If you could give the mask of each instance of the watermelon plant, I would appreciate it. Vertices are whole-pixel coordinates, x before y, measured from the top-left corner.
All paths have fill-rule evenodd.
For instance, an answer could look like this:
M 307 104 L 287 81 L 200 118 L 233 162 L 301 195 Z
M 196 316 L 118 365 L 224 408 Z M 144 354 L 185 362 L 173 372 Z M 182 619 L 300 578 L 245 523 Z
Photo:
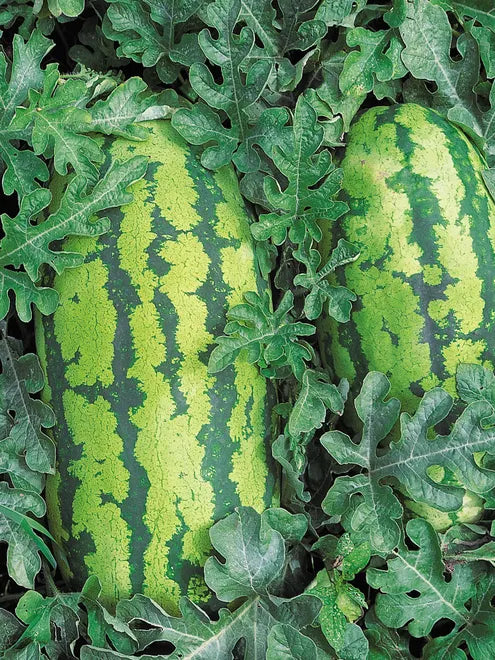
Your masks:
M 3 0 L 0 7 L 0 160 L 3 209 L 0 224 L 0 658 L 114 660 L 129 658 L 396 660 L 405 658 L 486 660 L 495 656 L 495 337 L 495 11 L 490 0 Z

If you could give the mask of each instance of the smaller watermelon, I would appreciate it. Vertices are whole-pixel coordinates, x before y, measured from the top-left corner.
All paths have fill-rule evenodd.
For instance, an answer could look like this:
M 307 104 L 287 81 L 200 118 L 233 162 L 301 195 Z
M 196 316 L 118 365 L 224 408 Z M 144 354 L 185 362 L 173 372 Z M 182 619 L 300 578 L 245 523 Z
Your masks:
M 406 498 L 404 502 L 406 509 L 413 513 L 415 517 L 421 517 L 431 524 L 436 531 L 440 532 L 444 532 L 455 524 L 464 523 L 474 523 L 480 520 L 482 516 L 484 508 L 484 503 L 483 499 L 473 492 L 466 490 L 463 499 L 462 505 L 457 511 L 449 512 L 445 512 L 423 503 L 419 503 Z M 437 467 L 430 472 L 430 477 L 435 481 L 442 484 L 460 486 L 460 482 L 452 476 L 448 476 L 443 468 Z

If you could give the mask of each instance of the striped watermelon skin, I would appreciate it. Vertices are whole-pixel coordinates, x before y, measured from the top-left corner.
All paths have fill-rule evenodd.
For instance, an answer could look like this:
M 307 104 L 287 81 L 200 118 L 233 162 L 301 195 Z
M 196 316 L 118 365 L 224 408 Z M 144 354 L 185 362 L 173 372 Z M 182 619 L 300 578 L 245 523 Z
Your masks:
M 57 474 L 49 480 L 46 493 L 50 531 L 62 550 L 58 554 L 65 579 L 73 588 L 80 588 L 87 576 L 95 573 L 101 580 L 103 601 L 110 607 L 119 599 L 138 592 L 147 594 L 172 613 L 178 613 L 177 602 L 184 593 L 197 602 L 211 602 L 200 570 L 211 551 L 208 530 L 213 523 L 243 504 L 260 511 L 279 501 L 278 474 L 271 457 L 273 391 L 257 369 L 240 356 L 235 365 L 214 376 L 207 373 L 207 362 L 216 336 L 222 333 L 228 308 L 241 302 L 244 291 L 263 291 L 266 287 L 257 270 L 247 215 L 233 170 L 225 168 L 214 174 L 202 168 L 197 157 L 166 120 L 159 120 L 145 124 L 152 132 L 148 140 L 134 143 L 121 138 L 107 142 L 107 155 L 121 160 L 140 153 L 150 158 L 146 177 L 132 186 L 133 203 L 108 213 L 112 229 L 101 238 L 68 238 L 64 249 L 84 252 L 85 265 L 56 276 L 52 282 L 61 299 L 55 315 L 36 319 L 37 349 L 48 380 L 42 396 L 53 405 L 58 421 L 54 434 L 58 452 Z M 54 199 L 58 199 L 60 182 L 54 186 Z
M 413 104 L 368 109 L 351 128 L 343 161 L 343 188 L 350 210 L 330 231 L 325 227 L 320 249 L 324 257 L 341 236 L 359 246 L 362 254 L 358 261 L 339 270 L 338 281 L 355 292 L 358 298 L 348 323 L 339 325 L 327 317 L 319 323 L 318 336 L 323 359 L 336 377 L 347 377 L 351 383 L 351 393 L 356 396 L 365 374 L 372 369 L 384 372 L 391 380 L 391 394 L 401 400 L 405 411 L 414 412 L 421 394 L 439 384 L 455 395 L 455 372 L 458 364 L 464 362 L 493 366 L 495 343 L 495 205 L 482 179 L 482 171 L 488 167 L 475 148 L 460 130 L 432 110 Z M 348 423 L 357 429 L 358 418 L 348 416 Z

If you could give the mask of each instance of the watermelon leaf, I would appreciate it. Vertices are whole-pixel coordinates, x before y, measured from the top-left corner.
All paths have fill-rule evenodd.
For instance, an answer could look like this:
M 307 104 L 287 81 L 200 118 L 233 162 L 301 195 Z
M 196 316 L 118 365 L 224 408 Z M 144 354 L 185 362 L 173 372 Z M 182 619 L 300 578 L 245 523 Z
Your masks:
M 476 364 L 460 364 L 456 373 L 456 385 L 457 391 L 461 399 L 466 403 L 471 403 L 475 401 L 487 401 L 494 409 L 493 414 L 485 420 L 484 424 L 491 424 L 495 422 L 495 376 L 492 371 Z
M 45 502 L 39 495 L 32 491 L 10 488 L 6 482 L 0 482 L 0 540 L 8 543 L 7 560 L 8 573 L 15 582 L 21 586 L 28 588 L 32 588 L 34 584 L 34 579 L 41 568 L 40 551 L 48 557 L 53 559 L 47 546 L 43 543 L 34 530 L 28 519 L 26 514 L 31 513 L 40 518 L 45 514 Z
M 319 251 L 311 247 L 312 242 L 308 234 L 293 254 L 295 258 L 306 266 L 307 272 L 299 274 L 294 278 L 294 285 L 303 287 L 309 290 L 304 303 L 304 312 L 309 321 L 321 317 L 324 303 L 328 304 L 328 314 L 340 322 L 349 321 L 351 309 L 351 303 L 356 300 L 356 295 L 346 287 L 331 285 L 326 278 L 338 268 L 359 259 L 360 253 L 356 247 L 344 239 L 340 239 L 326 264 L 318 270 L 321 260 L 321 256 Z
M 485 493 L 495 486 L 495 474 L 478 466 L 473 459 L 473 453 L 480 451 L 493 452 L 495 427 L 484 428 L 484 420 L 494 412 L 492 406 L 485 401 L 476 401 L 470 404 L 458 418 L 449 435 L 429 440 L 428 431 L 448 416 L 452 406 L 452 397 L 438 387 L 426 393 L 414 415 L 402 413 L 400 440 L 390 443 L 386 451 L 376 451 L 398 420 L 400 405 L 397 399 L 384 400 L 390 389 L 389 380 L 382 374 L 372 371 L 365 379 L 360 393 L 355 402 L 356 411 L 363 422 L 363 429 L 360 440 L 356 443 L 341 431 L 330 431 L 322 436 L 321 443 L 340 464 L 354 464 L 363 468 L 363 472 L 355 476 L 338 477 L 322 504 L 323 510 L 332 515 L 340 515 L 351 508 L 351 499 L 358 497 L 359 504 L 353 512 L 350 524 L 352 529 L 366 536 L 377 553 L 390 552 L 400 541 L 400 526 L 397 520 L 401 517 L 402 507 L 390 486 L 382 481 L 394 477 L 416 502 L 424 502 L 443 511 L 454 511 L 462 506 L 463 488 L 438 484 L 428 475 L 428 469 L 436 465 L 448 468 L 466 488 L 477 493 Z
M 128 623 L 139 642 L 139 649 L 145 649 L 153 643 L 159 641 L 170 641 L 175 647 L 175 657 L 191 655 L 211 660 L 230 656 L 240 639 L 244 639 L 246 647 L 246 657 L 266 657 L 269 631 L 278 623 L 287 623 L 297 631 L 296 644 L 304 636 L 300 629 L 311 624 L 318 612 L 320 605 L 315 597 L 308 595 L 302 595 L 289 599 L 277 599 L 276 603 L 256 598 L 248 600 L 233 612 L 223 608 L 218 613 L 218 620 L 213 621 L 196 605 L 184 597 L 180 603 L 181 617 L 170 616 L 160 607 L 147 597 L 138 594 L 127 601 L 120 601 L 117 608 L 117 616 Z M 82 653 L 81 658 L 106 657 L 106 655 L 100 656 Z M 150 629 L 144 629 L 143 623 L 148 625 Z M 107 657 L 121 657 L 115 654 Z
M 205 567 L 205 580 L 209 587 L 214 590 L 220 600 L 227 602 L 244 597 L 267 596 L 270 592 L 270 584 L 278 579 L 280 574 L 275 567 L 283 568 L 285 555 L 285 546 L 283 536 L 267 524 L 262 527 L 260 515 L 248 507 L 239 507 L 236 512 L 216 523 L 210 530 L 211 543 L 225 559 L 224 564 L 214 557 L 208 558 Z
M 288 428 L 285 436 L 281 433 L 274 441 L 272 445 L 272 454 L 274 458 L 283 467 L 286 488 L 292 490 L 296 497 L 302 502 L 309 502 L 311 498 L 310 493 L 306 490 L 302 477 L 306 467 L 307 461 L 304 448 L 299 444 L 294 443 L 292 439 L 288 436 Z
M 89 70 L 101 72 L 106 72 L 110 69 L 121 69 L 129 63 L 129 59 L 118 57 L 116 53 L 116 44 L 105 36 L 102 29 L 102 25 L 96 16 L 88 17 L 83 24 L 78 34 L 78 43 L 70 47 L 69 52 L 70 58 L 76 62 L 81 64 Z
M 4 172 L 2 182 L 4 191 L 8 196 L 15 191 L 20 195 L 30 192 L 38 187 L 38 182 L 48 180 L 48 170 L 44 162 L 28 150 L 19 150 L 11 142 L 23 137 L 22 132 L 9 131 L 9 125 L 15 113 L 17 107 L 26 101 L 30 90 L 40 89 L 43 83 L 44 73 L 40 67 L 41 61 L 53 46 L 52 42 L 45 38 L 39 30 L 34 30 L 26 42 L 17 34 L 13 40 L 13 54 L 10 75 L 8 75 L 9 63 L 4 53 L 0 53 L 0 128 L 3 138 L 0 142 L 0 158 L 3 162 Z
M 303 433 L 309 433 L 315 429 L 320 428 L 324 421 L 328 410 L 340 415 L 342 414 L 348 389 L 347 380 L 338 386 L 327 381 L 324 374 L 308 369 L 303 373 L 300 391 L 289 416 L 288 429 L 290 434 L 294 439 Z
M 106 135 L 113 135 L 125 137 L 131 139 L 146 139 L 148 134 L 145 128 L 134 122 L 144 119 L 146 120 L 164 117 L 168 114 L 163 108 L 166 101 L 174 103 L 175 99 L 171 90 L 158 94 L 150 94 L 148 87 L 140 77 L 132 77 L 115 88 L 106 98 L 98 100 L 88 108 L 91 116 L 91 130 Z M 156 110 L 158 105 L 161 109 L 160 114 Z
M 342 645 L 339 652 L 339 655 L 342 660 L 357 660 L 368 656 L 369 646 L 368 642 L 362 630 L 358 625 L 349 623 L 346 627 L 344 632 Z
M 7 195 L 17 192 L 20 197 L 37 189 L 48 177 L 48 170 L 40 155 L 54 159 L 55 171 L 66 175 L 69 166 L 88 181 L 94 183 L 98 172 L 97 165 L 103 161 L 104 155 L 100 145 L 88 134 L 100 131 L 107 135 L 113 133 L 134 138 L 145 138 L 145 129 L 129 125 L 150 106 L 157 103 L 158 95 L 146 93 L 147 85 L 137 76 L 113 88 L 108 97 L 95 101 L 94 81 L 99 75 L 86 73 L 65 78 L 60 75 L 57 64 L 51 62 L 44 71 L 40 67 L 41 61 L 54 45 L 35 29 L 26 44 L 17 34 L 14 38 L 11 66 L 4 53 L 0 53 L 0 96 L 2 108 L 0 115 L 0 128 L 3 138 L 0 148 L 0 159 L 4 165 L 3 187 Z M 33 150 L 16 148 L 19 141 L 27 142 Z M 95 93 L 98 97 L 108 92 L 108 87 L 103 86 Z
M 128 655 L 109 649 L 98 648 L 91 645 L 84 645 L 81 649 L 80 656 L 81 660 L 130 660 L 136 656 L 132 655 Z M 156 659 L 157 655 L 152 655 L 140 654 L 140 658 L 143 660 L 152 660 Z
M 401 56 L 405 65 L 416 79 L 435 82 L 438 90 L 433 94 L 424 89 L 417 100 L 443 113 L 450 119 L 468 127 L 474 134 L 479 135 L 483 133 L 479 117 L 479 111 L 473 89 L 478 81 L 480 62 L 479 54 L 476 42 L 469 34 L 464 33 L 457 39 L 457 48 L 462 58 L 455 61 L 450 56 L 452 33 L 447 14 L 442 7 L 434 5 L 426 0 L 419 0 L 413 3 L 408 3 L 407 18 L 399 28 L 401 36 L 406 46 Z
M 110 0 L 106 15 L 109 21 L 104 21 L 102 26 L 105 37 L 118 42 L 117 56 L 129 58 L 136 62 L 141 62 L 144 67 L 156 67 L 157 74 L 164 83 L 171 83 L 176 79 L 180 69 L 178 62 L 190 63 L 203 58 L 198 46 L 197 35 L 193 33 L 184 34 L 184 28 L 188 28 L 188 21 L 202 5 L 202 0 L 182 0 L 178 2 L 159 0 L 147 0 L 143 3 L 139 0 Z
M 492 167 L 495 156 L 495 87 L 493 82 L 490 89 L 489 98 L 490 108 L 481 115 L 482 134 L 485 141 L 485 147 L 487 155 L 488 164 Z M 492 187 L 493 183 L 493 170 L 488 170 L 482 174 L 485 182 L 493 197 L 493 191 Z
M 24 627 L 18 619 L 9 611 L 2 608 L 0 610 L 0 651 L 4 652 L 13 645 L 23 632 Z
M 318 650 L 316 645 L 310 638 L 300 634 L 299 630 L 288 624 L 277 624 L 271 628 L 267 641 L 266 660 L 277 660 L 281 658 L 299 660 L 316 660 L 319 658 L 331 657 L 322 654 Z
M 339 86 L 342 93 L 354 95 L 354 89 L 358 96 L 372 91 L 375 81 L 386 82 L 396 77 L 402 77 L 405 72 L 402 68 L 396 71 L 393 60 L 400 60 L 396 52 L 402 50 L 397 37 L 393 36 L 390 30 L 372 31 L 363 27 L 356 27 L 348 32 L 346 38 L 348 46 L 358 48 L 358 50 L 352 50 L 345 59 L 339 81 Z
M 322 234 L 317 220 L 332 221 L 341 216 L 348 208 L 346 203 L 333 199 L 340 189 L 342 171 L 334 168 L 329 150 L 318 151 L 323 143 L 323 130 L 317 123 L 316 113 L 309 103 L 301 96 L 296 105 L 291 133 L 284 134 L 284 139 L 274 145 L 272 152 L 267 154 L 272 158 L 277 168 L 284 176 L 288 183 L 283 189 L 273 177 L 266 177 L 264 181 L 265 194 L 270 205 L 275 211 L 261 216 L 252 226 L 252 232 L 256 240 L 266 240 L 271 238 L 276 245 L 283 243 L 286 238 L 288 229 L 290 240 L 298 244 L 304 240 L 306 233 L 319 242 Z
M 317 11 L 316 17 L 324 22 L 328 27 L 337 26 L 354 27 L 355 21 L 358 14 L 366 4 L 367 0 L 323 0 L 320 4 Z
M 218 37 L 214 38 L 211 32 L 206 28 L 198 34 L 201 48 L 210 62 L 222 69 L 222 82 L 217 84 L 209 68 L 202 62 L 193 62 L 189 73 L 191 86 L 206 104 L 197 104 L 191 109 L 181 109 L 173 116 L 173 125 L 192 144 L 203 144 L 212 140 L 218 141 L 218 146 L 210 146 L 203 152 L 201 160 L 205 167 L 215 169 L 229 162 L 232 157 L 242 172 L 242 161 L 234 156 L 237 147 L 250 135 L 250 113 L 264 90 L 272 69 L 270 58 L 257 61 L 251 64 L 245 73 L 241 72 L 246 59 L 253 49 L 255 35 L 249 27 L 243 27 L 238 35 L 234 31 L 239 19 L 241 8 L 241 0 L 216 0 L 207 6 L 205 13 L 207 24 L 218 31 Z M 211 108 L 223 111 L 230 121 L 230 128 L 225 129 L 217 114 L 213 112 Z M 202 124 L 210 128 L 205 134 L 201 129 Z
M 476 26 L 470 26 L 469 31 L 477 41 L 482 61 L 485 67 L 488 78 L 495 78 L 495 32 L 486 27 Z
M 331 565 L 335 570 L 342 573 L 342 577 L 346 580 L 353 580 L 357 574 L 365 568 L 371 557 L 371 551 L 369 542 L 360 543 L 358 546 L 352 541 L 351 536 L 347 533 L 339 537 L 329 534 L 319 538 L 317 542 L 313 545 L 313 550 L 318 551 L 327 565 Z
M 248 507 L 239 507 L 236 512 L 214 525 L 210 532 L 212 543 L 225 560 L 224 565 L 213 557 L 208 560 L 205 572 L 207 582 L 221 600 L 239 597 L 245 599 L 236 610 L 220 609 L 218 620 L 212 621 L 205 612 L 185 597 L 180 600 L 181 617 L 172 617 L 149 598 L 138 594 L 127 600 L 120 601 L 117 606 L 117 616 L 131 628 L 139 643 L 138 650 L 143 650 L 157 641 L 170 641 L 175 647 L 176 657 L 189 654 L 213 659 L 229 657 L 240 638 L 244 639 L 246 657 L 266 657 L 269 635 L 274 626 L 281 624 L 289 625 L 294 629 L 291 639 L 295 647 L 313 648 L 301 630 L 314 621 L 320 608 L 319 600 L 312 595 L 302 594 L 289 599 L 271 594 L 270 585 L 276 585 L 283 570 L 286 554 L 283 536 L 270 526 L 267 516 L 262 523 L 260 514 Z M 294 525 L 300 522 L 295 516 Z
M 362 607 L 366 607 L 366 602 L 362 593 L 356 588 L 348 583 L 339 575 L 333 571 L 329 574 L 326 570 L 322 570 L 316 576 L 315 583 L 306 593 L 315 595 L 321 600 L 322 606 L 318 618 L 323 633 L 333 648 L 339 653 L 339 657 L 346 657 L 340 653 L 342 649 L 346 644 L 346 635 L 349 625 L 362 614 Z M 368 645 L 360 628 L 358 635 L 366 648 Z
M 66 593 L 58 592 L 52 596 L 44 597 L 37 591 L 28 591 L 20 599 L 16 608 L 16 615 L 27 626 L 9 649 L 9 653 L 34 652 L 41 645 L 48 653 L 49 657 L 57 657 L 65 650 L 67 655 L 71 655 L 75 644 L 80 638 L 81 632 L 84 632 L 93 644 L 106 648 L 112 645 L 125 653 L 133 653 L 137 647 L 137 641 L 131 629 L 121 620 L 107 612 L 98 600 L 101 591 L 99 582 L 95 575 L 87 580 L 80 593 Z M 55 638 L 53 634 L 55 628 L 61 632 Z
M 96 165 L 102 161 L 103 155 L 93 138 L 82 134 L 87 131 L 90 118 L 89 112 L 79 105 L 80 99 L 85 97 L 86 87 L 83 81 L 69 78 L 63 85 L 57 85 L 59 76 L 57 64 L 49 64 L 46 69 L 42 91 L 30 90 L 29 95 L 29 106 L 18 108 L 10 127 L 14 130 L 22 131 L 32 145 L 35 154 L 49 157 L 53 155 L 55 168 L 61 174 L 67 174 L 69 163 L 73 166 L 75 172 L 83 176 L 90 182 L 95 180 L 98 171 Z
M 193 144 L 208 144 L 201 157 L 201 161 L 204 166 L 211 169 L 216 169 L 230 162 L 239 144 L 239 136 L 236 128 L 228 128 L 224 127 L 217 113 L 205 104 L 199 102 L 189 109 L 180 109 L 172 116 L 172 123 L 175 129 L 189 142 Z
M 365 618 L 366 628 L 365 635 L 369 642 L 370 654 L 370 658 L 381 658 L 385 655 L 386 658 L 392 660 L 414 660 L 409 648 L 409 641 L 406 637 L 395 630 L 386 626 L 377 618 L 373 608 L 368 611 Z
M 495 575 L 491 571 L 476 577 L 477 568 L 470 564 L 458 563 L 451 569 L 449 582 L 444 577 L 445 566 L 442 560 L 436 533 L 426 521 L 418 518 L 409 521 L 406 528 L 408 536 L 419 549 L 413 550 L 402 547 L 388 560 L 386 569 L 368 568 L 367 579 L 371 586 L 382 591 L 377 597 L 375 609 L 378 617 L 385 625 L 396 628 L 406 625 L 412 637 L 421 637 L 429 634 L 436 622 L 443 618 L 453 622 L 454 628 L 450 634 L 431 640 L 425 650 L 424 658 L 449 657 L 449 653 L 455 654 L 458 647 L 462 642 L 466 643 L 474 658 L 488 657 L 483 652 L 490 654 L 495 648 L 495 636 L 493 632 L 495 621 L 495 611 L 489 604 L 495 593 Z M 411 598 L 411 591 L 420 593 Z
M 466 19 L 474 19 L 486 28 L 495 31 L 495 15 L 493 11 L 493 5 L 490 0 L 443 0 L 445 5 L 452 8 L 460 20 L 462 21 Z
M 0 454 L 0 470 L 10 472 L 15 486 L 32 488 L 36 484 L 35 490 L 40 493 L 43 488 L 39 473 L 53 473 L 55 462 L 55 448 L 52 440 L 41 429 L 52 427 L 55 423 L 54 414 L 50 407 L 38 399 L 29 396 L 38 392 L 43 388 L 44 378 L 37 356 L 31 353 L 22 356 L 22 342 L 7 335 L 5 322 L 0 321 L 0 362 L 2 369 L 0 376 L 0 415 L 5 422 L 0 424 L 0 446 L 3 450 Z M 36 480 L 29 476 L 30 472 L 38 473 Z M 7 462 L 7 456 L 11 457 L 11 462 Z
M 34 190 L 22 198 L 19 213 L 15 219 L 3 214 L 1 218 L 5 235 L 0 244 L 0 317 L 6 316 L 9 306 L 8 292 L 10 288 L 16 292 L 16 305 L 20 319 L 28 322 L 32 317 L 31 304 L 36 304 L 42 313 L 51 313 L 56 309 L 58 299 L 54 291 L 36 286 L 43 264 L 48 264 L 59 273 L 68 267 L 79 265 L 83 260 L 82 255 L 49 248 L 51 244 L 69 235 L 96 236 L 108 230 L 108 222 L 106 218 L 93 219 L 96 213 L 128 202 L 133 198 L 126 188 L 144 175 L 147 164 L 144 158 L 137 156 L 124 163 L 114 163 L 90 192 L 86 192 L 86 179 L 75 176 L 66 187 L 60 206 L 44 222 L 37 224 L 32 223 L 48 205 L 51 198 L 49 191 L 42 189 Z M 30 281 L 24 272 L 11 269 L 25 267 Z
M 307 97 L 311 102 L 318 114 L 327 118 L 325 124 L 332 123 L 332 129 L 336 117 L 340 117 L 342 121 L 338 123 L 341 134 L 348 130 L 353 118 L 366 97 L 364 92 L 358 93 L 357 89 L 351 87 L 343 94 L 339 82 L 347 55 L 344 35 L 340 35 L 339 39 L 335 44 L 331 44 L 320 62 L 321 72 L 321 81 L 315 90 L 308 90 Z M 341 135 L 334 135 L 334 138 L 338 137 L 337 144 L 341 139 Z
M 140 78 L 134 77 L 115 87 L 107 98 L 99 99 L 92 105 L 85 107 L 92 99 L 90 82 L 82 77 L 61 78 L 56 65 L 50 64 L 46 68 L 42 91 L 29 91 L 29 106 L 17 108 L 16 114 L 9 126 L 10 130 L 21 132 L 25 140 L 33 146 L 34 153 L 48 158 L 53 157 L 55 170 L 60 174 L 66 175 L 70 166 L 89 183 L 95 183 L 98 173 L 98 165 L 104 160 L 104 153 L 96 140 L 88 135 L 98 132 L 108 135 L 113 134 L 136 139 L 144 139 L 147 133 L 143 128 L 131 124 L 151 105 L 156 103 L 157 95 L 145 94 L 148 86 Z
M 41 494 L 45 481 L 45 477 L 44 473 L 32 470 L 26 463 L 25 450 L 25 439 L 19 434 L 12 433 L 0 441 L 0 472 L 7 475 L 10 479 L 14 487 L 27 490 L 31 490 L 37 493 Z
M 325 23 L 316 17 L 308 20 L 309 12 L 316 4 L 315 0 L 280 0 L 278 4 L 280 9 L 278 16 L 270 0 L 242 0 L 240 18 L 250 27 L 262 46 L 258 47 L 256 43 L 247 59 L 248 67 L 251 62 L 265 60 L 269 57 L 273 58 L 274 65 L 267 86 L 270 91 L 264 94 L 272 102 L 283 103 L 283 92 L 291 90 L 300 82 L 309 58 L 314 52 L 308 50 L 318 44 L 325 35 L 326 29 Z M 308 51 L 297 60 L 296 51 Z
M 235 306 L 228 311 L 227 316 L 229 321 L 225 327 L 226 335 L 216 338 L 218 346 L 211 352 L 208 369 L 210 373 L 217 373 L 233 363 L 241 351 L 245 351 L 249 362 L 259 364 L 264 374 L 269 377 L 277 377 L 278 369 L 289 366 L 296 378 L 301 379 L 305 368 L 305 362 L 312 358 L 312 350 L 309 345 L 300 341 L 298 337 L 314 335 L 315 327 L 305 323 L 292 321 L 289 314 L 293 306 L 293 294 L 287 290 L 276 311 L 271 311 L 269 296 L 261 297 L 252 291 L 245 294 L 246 302 Z
M 490 540 L 486 530 L 483 526 L 458 524 L 450 528 L 442 537 L 442 555 L 444 560 L 450 564 L 457 562 L 485 561 L 495 566 L 495 541 Z

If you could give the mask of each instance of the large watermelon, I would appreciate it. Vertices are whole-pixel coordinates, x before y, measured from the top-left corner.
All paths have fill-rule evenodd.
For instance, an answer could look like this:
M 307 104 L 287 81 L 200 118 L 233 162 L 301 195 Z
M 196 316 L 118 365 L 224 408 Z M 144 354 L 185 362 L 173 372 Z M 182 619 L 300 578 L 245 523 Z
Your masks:
M 351 392 L 356 395 L 366 373 L 371 370 L 383 371 L 391 380 L 391 395 L 399 397 L 406 411 L 413 412 L 424 390 L 440 385 L 455 394 L 455 371 L 460 362 L 472 362 L 490 366 L 494 364 L 495 338 L 495 205 L 483 181 L 482 174 L 487 165 L 463 132 L 432 110 L 413 104 L 368 109 L 351 128 L 342 164 L 344 193 L 350 209 L 334 228 L 326 229 L 321 248 L 323 256 L 342 236 L 361 248 L 360 260 L 340 270 L 339 281 L 359 296 L 348 324 L 338 324 L 327 317 L 320 322 L 318 335 L 322 355 L 336 377 L 347 377 L 351 383 Z
M 207 362 L 216 336 L 222 333 L 228 308 L 241 302 L 244 291 L 265 289 L 256 266 L 248 219 L 232 169 L 224 168 L 216 174 L 207 171 L 167 121 L 150 122 L 151 137 L 142 143 L 118 139 L 108 143 L 108 156 L 124 159 L 139 153 L 151 158 L 145 178 L 133 185 L 134 202 L 110 213 L 111 231 L 100 238 L 69 238 L 63 247 L 85 253 L 85 265 L 54 278 L 53 285 L 60 295 L 60 304 L 53 317 L 36 318 L 36 344 L 48 381 L 43 396 L 53 405 L 58 421 L 54 434 L 58 452 L 57 474 L 47 484 L 49 529 L 67 556 L 67 566 L 58 552 L 65 578 L 78 589 L 89 574 L 96 574 L 102 582 L 104 601 L 109 605 L 133 593 L 143 592 L 174 613 L 181 594 L 188 594 L 195 602 L 209 599 L 201 568 L 210 552 L 209 527 L 239 505 L 249 505 L 260 511 L 278 500 L 278 482 L 270 451 L 272 392 L 256 367 L 239 358 L 234 366 L 214 376 L 207 374 Z

